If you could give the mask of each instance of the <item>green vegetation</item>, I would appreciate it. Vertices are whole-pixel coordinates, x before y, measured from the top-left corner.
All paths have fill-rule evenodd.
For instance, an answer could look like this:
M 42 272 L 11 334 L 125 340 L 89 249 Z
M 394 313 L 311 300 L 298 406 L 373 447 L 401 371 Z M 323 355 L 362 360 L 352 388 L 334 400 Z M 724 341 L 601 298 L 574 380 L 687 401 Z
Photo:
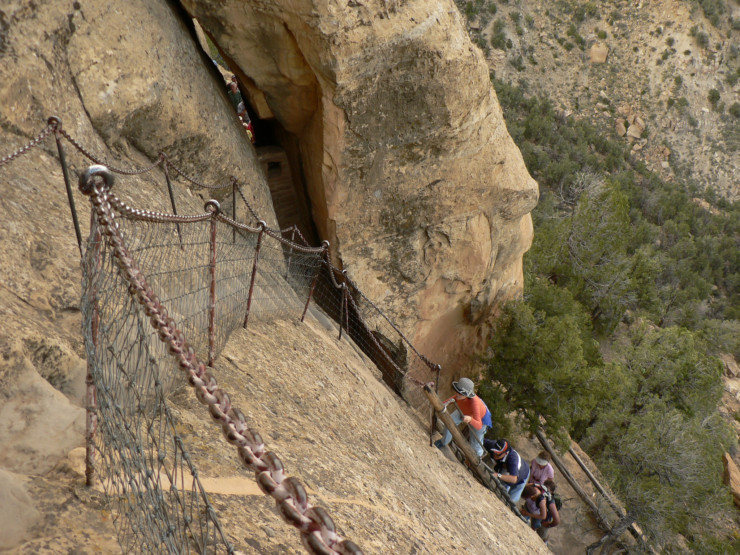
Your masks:
M 524 71 L 525 68 L 523 59 L 521 55 L 519 55 L 510 59 L 509 62 L 516 70 L 520 72 Z
M 694 545 L 717 545 L 720 552 L 732 552 L 732 539 L 715 537 L 712 519 L 720 508 L 729 507 L 729 494 L 721 482 L 721 455 L 733 441 L 716 409 L 722 392 L 718 352 L 740 353 L 740 205 L 717 199 L 712 191 L 701 192 L 689 182 L 666 183 L 630 156 L 624 143 L 608 138 L 586 121 L 560 115 L 546 98 L 527 96 L 522 88 L 494 80 L 510 133 L 521 150 L 528 169 L 541 185 L 541 199 L 533 214 L 536 235 L 530 252 L 525 256 L 525 298 L 505 305 L 491 337 L 486 376 L 479 391 L 498 417 L 515 412 L 520 425 L 533 431 L 544 415 L 546 432 L 564 447 L 568 434 L 584 446 L 656 545 L 669 551 L 677 533 Z M 698 206 L 697 196 L 718 208 L 710 211 Z M 682 96 L 673 105 L 684 110 L 689 102 Z M 740 117 L 740 103 L 728 108 L 734 117 Z
M 701 48 L 707 48 L 709 45 L 709 35 L 704 31 L 699 29 L 695 24 L 690 30 L 690 35 L 694 38 L 697 45 Z
M 708 99 L 709 101 L 715 109 L 720 99 L 720 95 L 719 91 L 715 88 L 714 88 L 709 91 L 708 95 Z
M 725 14 L 726 9 L 723 0 L 695 0 L 698 5 L 702 8 L 704 14 L 711 23 L 716 27 L 720 27 L 721 16 Z
M 503 50 L 507 48 L 511 48 L 511 41 L 506 37 L 505 30 L 506 25 L 504 19 L 496 19 L 493 25 L 491 35 L 491 46 L 496 49 Z
M 737 83 L 740 78 L 740 68 L 736 69 L 738 70 L 728 72 L 727 76 L 726 77 L 726 81 L 732 88 Z
M 582 49 L 585 49 L 586 42 L 584 38 L 579 34 L 577 27 L 573 24 L 571 24 L 566 31 L 566 35 L 572 38 L 575 43 Z

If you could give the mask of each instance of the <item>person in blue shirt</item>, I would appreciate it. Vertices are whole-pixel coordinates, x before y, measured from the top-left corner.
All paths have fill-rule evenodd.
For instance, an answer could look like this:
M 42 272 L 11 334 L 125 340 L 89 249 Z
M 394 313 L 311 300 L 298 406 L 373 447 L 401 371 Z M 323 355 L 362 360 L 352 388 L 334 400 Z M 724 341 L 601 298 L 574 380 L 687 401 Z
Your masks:
M 499 480 L 508 492 L 512 502 L 516 503 L 520 500 L 523 490 L 527 483 L 529 477 L 530 471 L 529 465 L 523 459 L 510 445 L 507 440 L 503 439 L 494 440 L 484 439 L 484 446 L 492 458 L 495 462 L 494 470 Z

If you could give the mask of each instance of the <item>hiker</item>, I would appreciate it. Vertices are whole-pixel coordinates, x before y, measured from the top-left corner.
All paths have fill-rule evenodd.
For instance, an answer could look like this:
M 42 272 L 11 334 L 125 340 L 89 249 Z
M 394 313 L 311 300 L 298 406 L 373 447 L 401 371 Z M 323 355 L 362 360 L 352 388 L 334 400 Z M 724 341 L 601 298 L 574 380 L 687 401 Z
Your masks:
M 528 465 L 517 452 L 510 445 L 506 439 L 491 440 L 485 439 L 483 445 L 495 462 L 494 470 L 498 479 L 506 489 L 512 502 L 516 503 L 520 498 L 529 478 L 530 470 Z
M 528 482 L 533 484 L 540 485 L 544 484 L 548 480 L 552 480 L 554 477 L 554 470 L 550 463 L 551 457 L 550 453 L 544 450 L 543 450 L 534 458 L 530 464 L 530 476 Z
M 547 538 L 549 533 L 549 529 L 559 525 L 560 521 L 556 498 L 554 497 L 556 486 L 552 480 L 548 480 L 544 485 L 529 484 L 523 489 L 522 497 L 527 501 L 521 510 L 522 515 L 529 518 L 532 529 L 534 529 L 543 541 L 547 544 Z
M 238 111 L 240 103 L 243 103 L 243 99 L 237 83 L 234 77 L 228 85 L 228 89 L 227 94 L 235 109 Z
M 469 442 L 475 453 L 480 457 L 484 456 L 483 437 L 492 424 L 491 414 L 483 400 L 474 393 L 474 385 L 471 379 L 464 377 L 452 384 L 455 394 L 443 403 L 443 412 L 447 405 L 455 401 L 460 410 L 453 412 L 450 416 L 457 425 L 463 422 L 471 427 Z M 435 442 L 435 446 L 441 449 L 450 443 L 452 436 L 450 431 L 446 430 L 442 438 Z

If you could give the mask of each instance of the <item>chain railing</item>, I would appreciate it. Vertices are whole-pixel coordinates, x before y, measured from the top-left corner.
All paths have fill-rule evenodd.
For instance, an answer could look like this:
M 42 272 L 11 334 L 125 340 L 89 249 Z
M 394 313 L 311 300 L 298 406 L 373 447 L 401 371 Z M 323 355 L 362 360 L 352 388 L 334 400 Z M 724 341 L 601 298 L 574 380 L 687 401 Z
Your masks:
M 54 116 L 38 136 L 9 156 L 0 159 L 0 167 L 28 153 L 51 134 L 55 136 L 83 261 L 84 281 L 82 304 L 85 343 L 88 359 L 88 425 L 87 480 L 99 479 L 114 506 L 119 541 L 125 551 L 233 553 L 234 549 L 225 534 L 175 426 L 167 399 L 178 378 L 172 370 L 179 367 L 230 443 L 235 445 L 242 463 L 253 471 L 262 490 L 275 498 L 280 514 L 299 530 L 303 544 L 310 553 L 360 553 L 358 546 L 338 535 L 326 510 L 311 505 L 299 480 L 286 476 L 280 459 L 266 449 L 258 432 L 251 429 L 212 375 L 212 365 L 232 332 L 255 321 L 292 317 L 304 319 L 311 304 L 337 323 L 339 339 L 346 334 L 379 367 L 384 380 L 421 412 L 427 407 L 413 392 L 438 377 L 439 367 L 421 355 L 385 314 L 360 292 L 348 276 L 330 263 L 329 244 L 311 248 L 296 229 L 273 230 L 259 219 L 234 177 L 228 182 L 234 203 L 237 191 L 255 222 L 249 225 L 237 223 L 235 205 L 229 218 L 216 201 L 208 201 L 205 213 L 193 216 L 178 216 L 171 181 L 175 174 L 195 186 L 216 189 L 184 174 L 164 153 L 148 167 L 123 169 L 106 164 L 62 129 L 60 120 Z M 131 179 L 161 167 L 165 178 L 173 214 L 130 208 L 111 191 L 114 172 Z M 93 206 L 89 236 L 83 249 L 62 140 L 70 142 L 78 153 L 98 165 L 80 175 L 80 186 Z

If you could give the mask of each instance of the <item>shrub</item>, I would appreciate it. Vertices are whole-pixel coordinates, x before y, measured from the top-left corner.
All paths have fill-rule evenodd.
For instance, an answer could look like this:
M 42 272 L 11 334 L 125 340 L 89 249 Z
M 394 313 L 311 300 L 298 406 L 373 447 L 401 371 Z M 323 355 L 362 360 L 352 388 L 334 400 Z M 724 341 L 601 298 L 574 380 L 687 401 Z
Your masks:
M 520 55 L 509 60 L 510 65 L 520 72 L 524 71 L 525 68 L 522 56 Z
M 720 16 L 725 13 L 725 7 L 722 0 L 697 0 L 707 18 L 716 27 L 718 27 L 720 23 Z
M 740 67 L 737 71 L 729 71 L 726 77 L 726 82 L 733 88 L 740 78 Z
M 507 47 L 507 40 L 505 32 L 505 21 L 501 19 L 496 19 L 493 24 L 491 36 L 491 47 L 501 50 L 505 50 Z
M 708 99 L 710 103 L 715 107 L 717 103 L 720 99 L 720 95 L 719 91 L 715 88 L 714 88 L 709 91 L 708 95 Z
M 709 37 L 707 33 L 703 31 L 699 31 L 694 37 L 697 44 L 700 48 L 706 49 L 709 44 Z
M 602 30 L 598 30 L 597 33 L 597 37 L 602 40 L 606 39 L 607 37 L 607 32 Z
M 584 48 L 585 46 L 585 40 L 579 33 L 575 25 L 571 24 L 567 30 L 565 34 L 572 38 L 579 47 Z
M 738 102 L 734 102 L 729 108 L 728 110 L 730 114 L 734 117 L 738 119 L 740 119 L 740 103 Z
M 668 37 L 666 40 L 666 42 L 667 46 L 671 47 L 674 45 L 675 41 L 676 40 L 672 37 Z

